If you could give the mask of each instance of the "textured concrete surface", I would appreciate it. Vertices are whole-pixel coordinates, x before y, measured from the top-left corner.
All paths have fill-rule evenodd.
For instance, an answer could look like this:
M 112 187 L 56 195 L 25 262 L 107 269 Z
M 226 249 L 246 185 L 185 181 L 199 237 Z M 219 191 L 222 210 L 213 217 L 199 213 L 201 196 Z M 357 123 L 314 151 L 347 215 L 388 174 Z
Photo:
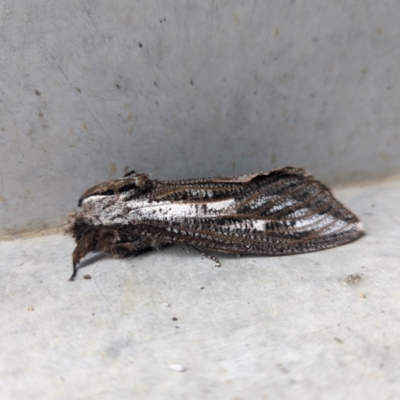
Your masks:
M 399 316 L 400 290 L 399 225 L 400 180 L 361 187 L 335 191 L 336 195 L 358 214 L 364 224 L 366 235 L 352 244 L 318 253 L 287 257 L 243 257 L 221 256 L 222 268 L 215 268 L 213 263 L 199 254 L 178 246 L 124 260 L 96 259 L 80 271 L 76 282 L 68 282 L 71 271 L 72 240 L 60 235 L 0 242 L 1 265 L 0 296 L 0 399 L 239 399 L 397 399 L 400 395 L 400 320 Z
M 172 179 L 254 172 L 289 165 L 303 166 L 328 184 L 380 177 L 400 171 L 400 96 L 399 85 L 400 45 L 399 2 L 395 0 L 380 2 L 369 0 L 332 1 L 319 3 L 296 0 L 168 2 L 156 0 L 137 1 L 109 0 L 62 2 L 54 0 L 18 1 L 5 0 L 0 8 L 0 235 L 59 225 L 85 188 L 102 181 L 120 176 L 129 168 L 151 173 L 154 178 Z

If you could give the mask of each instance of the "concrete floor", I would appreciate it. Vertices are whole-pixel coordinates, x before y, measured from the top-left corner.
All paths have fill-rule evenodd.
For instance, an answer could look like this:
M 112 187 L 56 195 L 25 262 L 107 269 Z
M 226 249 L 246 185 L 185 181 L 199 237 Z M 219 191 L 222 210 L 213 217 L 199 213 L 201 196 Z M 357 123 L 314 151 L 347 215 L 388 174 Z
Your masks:
M 362 219 L 367 235 L 352 244 L 318 253 L 286 257 L 245 257 L 219 256 L 223 268 L 215 268 L 213 262 L 194 251 L 178 246 L 124 260 L 98 258 L 80 270 L 76 282 L 67 282 L 71 272 L 71 253 L 75 243 L 61 234 L 0 242 L 1 261 L 0 302 L 0 399 L 7 399 L 284 399 L 392 399 L 400 397 L 400 227 L 400 180 L 360 187 L 336 190 L 335 194 Z M 92 279 L 83 279 L 88 273 Z

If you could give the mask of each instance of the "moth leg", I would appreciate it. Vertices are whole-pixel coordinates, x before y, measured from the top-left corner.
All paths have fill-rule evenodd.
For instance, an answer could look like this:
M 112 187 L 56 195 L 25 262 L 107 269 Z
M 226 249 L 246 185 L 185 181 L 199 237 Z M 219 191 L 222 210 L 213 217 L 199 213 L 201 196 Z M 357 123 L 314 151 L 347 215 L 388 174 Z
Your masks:
M 201 253 L 204 257 L 205 256 L 211 260 L 215 262 L 215 266 L 217 267 L 221 267 L 221 264 L 219 260 L 215 257 L 209 254 L 208 254 L 202 250 L 198 248 L 194 245 L 188 245 L 190 246 L 194 249 Z
M 109 245 L 115 243 L 120 239 L 120 235 L 118 231 L 113 229 L 98 227 L 91 227 L 85 229 L 79 236 L 77 239 L 77 245 L 73 252 L 72 256 L 73 264 L 73 272 L 69 280 L 72 281 L 75 279 L 77 273 L 79 261 L 86 256 L 89 252 L 94 251 L 102 251 L 107 253 L 107 249 Z
M 91 228 L 86 228 L 79 236 L 77 240 L 77 245 L 74 250 L 72 256 L 73 272 L 68 281 L 73 281 L 75 278 L 77 273 L 79 261 L 86 256 L 90 251 L 98 250 L 97 242 L 98 243 L 99 230 L 95 228 L 89 229 Z
M 69 277 L 69 281 L 74 281 L 75 278 L 77 274 L 77 263 L 73 262 L 73 272 L 70 278 Z
M 72 256 L 73 260 L 73 272 L 69 280 L 73 281 L 76 277 L 79 261 L 91 251 L 100 251 L 111 256 L 124 257 L 131 255 L 138 255 L 142 253 L 167 244 L 168 243 L 156 243 L 153 239 L 134 235 L 130 236 L 117 230 L 103 227 L 93 227 L 93 228 L 85 230 L 79 238 L 75 249 Z

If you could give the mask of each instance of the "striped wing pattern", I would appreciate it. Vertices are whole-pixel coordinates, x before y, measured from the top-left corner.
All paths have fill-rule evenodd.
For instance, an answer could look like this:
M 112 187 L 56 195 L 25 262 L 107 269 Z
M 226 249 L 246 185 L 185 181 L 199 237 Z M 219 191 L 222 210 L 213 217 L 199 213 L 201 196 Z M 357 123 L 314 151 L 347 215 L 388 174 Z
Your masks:
M 170 236 L 171 242 L 182 242 L 222 252 L 245 254 L 275 255 L 296 254 L 321 250 L 341 245 L 357 239 L 362 233 L 361 225 L 357 217 L 335 198 L 327 187 L 299 168 L 287 167 L 275 171 L 245 176 L 198 180 L 189 180 L 166 182 L 160 182 L 160 187 L 155 189 L 155 201 L 172 201 L 177 202 L 196 201 L 202 208 L 213 202 L 225 199 L 235 199 L 235 210 L 228 215 L 218 215 L 202 218 L 177 218 L 166 221 L 149 221 L 146 230 L 148 235 L 159 235 Z

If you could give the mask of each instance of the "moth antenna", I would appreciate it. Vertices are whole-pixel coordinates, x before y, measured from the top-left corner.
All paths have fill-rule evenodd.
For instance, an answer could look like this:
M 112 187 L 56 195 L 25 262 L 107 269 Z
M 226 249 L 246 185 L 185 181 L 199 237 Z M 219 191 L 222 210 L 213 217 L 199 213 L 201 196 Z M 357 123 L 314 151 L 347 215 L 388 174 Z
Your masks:
M 219 260 L 215 257 L 201 250 L 195 246 L 193 245 L 189 245 L 193 248 L 199 252 L 204 256 L 215 262 L 215 266 L 217 267 L 221 267 L 221 264 Z

